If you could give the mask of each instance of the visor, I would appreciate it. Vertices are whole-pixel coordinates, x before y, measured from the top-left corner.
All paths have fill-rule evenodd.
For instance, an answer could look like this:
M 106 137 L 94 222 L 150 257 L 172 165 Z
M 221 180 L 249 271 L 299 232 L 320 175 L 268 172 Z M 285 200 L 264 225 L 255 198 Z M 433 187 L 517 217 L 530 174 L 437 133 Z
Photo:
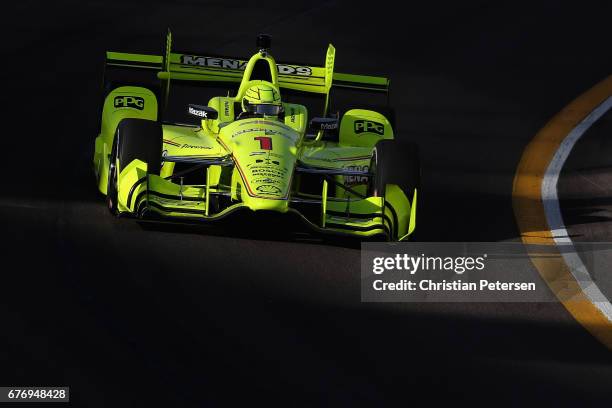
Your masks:
M 263 115 L 268 116 L 277 116 L 283 112 L 282 105 L 264 104 L 250 104 L 245 100 L 245 110 L 250 113 Z

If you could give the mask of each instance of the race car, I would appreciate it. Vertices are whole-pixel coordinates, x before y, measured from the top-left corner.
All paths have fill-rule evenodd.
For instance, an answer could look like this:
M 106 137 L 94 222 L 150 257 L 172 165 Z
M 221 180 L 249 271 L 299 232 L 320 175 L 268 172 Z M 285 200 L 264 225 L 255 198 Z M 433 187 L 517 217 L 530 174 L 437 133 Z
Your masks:
M 332 90 L 352 90 L 366 102 L 375 94 L 388 95 L 388 78 L 334 72 L 335 48 L 329 44 L 324 66 L 276 62 L 270 53 L 271 37 L 264 35 L 257 36 L 257 51 L 248 59 L 221 57 L 203 53 L 172 51 L 172 34 L 168 31 L 164 55 L 156 55 L 107 52 L 100 131 L 95 141 L 93 164 L 99 191 L 104 194 L 111 213 L 115 215 L 194 222 L 218 220 L 240 211 L 294 213 L 314 231 L 367 238 L 380 237 L 394 241 L 412 239 L 416 225 L 417 193 L 419 189 L 420 171 L 417 145 L 396 140 L 392 110 L 384 105 L 374 110 L 352 95 L 354 106 L 341 112 L 332 110 Z M 191 90 L 193 100 L 175 102 L 185 85 Z M 189 120 L 173 120 L 170 113 L 173 109 L 188 114 Z M 318 101 L 313 109 L 299 102 L 301 98 Z M 223 94 L 210 94 L 210 89 L 224 89 Z M 119 79 L 118 72 L 134 74 Z

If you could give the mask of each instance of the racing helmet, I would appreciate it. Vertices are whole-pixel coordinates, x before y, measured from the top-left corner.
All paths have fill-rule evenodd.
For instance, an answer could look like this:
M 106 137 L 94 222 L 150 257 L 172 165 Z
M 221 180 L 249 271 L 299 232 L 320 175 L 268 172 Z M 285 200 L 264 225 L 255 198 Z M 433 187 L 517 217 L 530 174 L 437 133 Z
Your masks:
M 281 103 L 280 92 L 276 87 L 268 83 L 261 83 L 259 84 L 250 86 L 246 91 L 242 99 L 242 107 L 243 111 L 252 114 L 267 116 L 278 116 L 283 113 L 283 108 Z

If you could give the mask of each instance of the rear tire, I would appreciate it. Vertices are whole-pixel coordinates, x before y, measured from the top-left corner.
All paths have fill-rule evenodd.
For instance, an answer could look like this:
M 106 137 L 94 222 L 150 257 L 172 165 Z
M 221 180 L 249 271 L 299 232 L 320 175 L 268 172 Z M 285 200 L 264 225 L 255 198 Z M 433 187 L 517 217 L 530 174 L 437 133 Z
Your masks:
M 107 204 L 110 212 L 116 216 L 118 213 L 118 174 L 120 170 L 131 163 L 132 161 L 138 159 L 148 164 L 148 174 L 159 174 L 161 167 L 162 143 L 162 127 L 158 122 L 154 121 L 139 119 L 124 119 L 119 124 L 115 133 L 109 166 L 109 173 L 107 192 Z M 117 158 L 119 162 L 119 170 L 116 166 Z

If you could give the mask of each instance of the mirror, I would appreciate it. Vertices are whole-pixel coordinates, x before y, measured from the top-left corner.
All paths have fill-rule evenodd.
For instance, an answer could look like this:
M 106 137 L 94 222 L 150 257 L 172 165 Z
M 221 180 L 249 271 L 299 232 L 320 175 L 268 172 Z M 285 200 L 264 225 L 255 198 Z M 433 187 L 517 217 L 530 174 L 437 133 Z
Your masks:
M 206 106 L 191 104 L 189 104 L 188 109 L 189 114 L 198 117 L 203 120 L 210 119 L 218 119 L 218 112 L 213 108 Z

